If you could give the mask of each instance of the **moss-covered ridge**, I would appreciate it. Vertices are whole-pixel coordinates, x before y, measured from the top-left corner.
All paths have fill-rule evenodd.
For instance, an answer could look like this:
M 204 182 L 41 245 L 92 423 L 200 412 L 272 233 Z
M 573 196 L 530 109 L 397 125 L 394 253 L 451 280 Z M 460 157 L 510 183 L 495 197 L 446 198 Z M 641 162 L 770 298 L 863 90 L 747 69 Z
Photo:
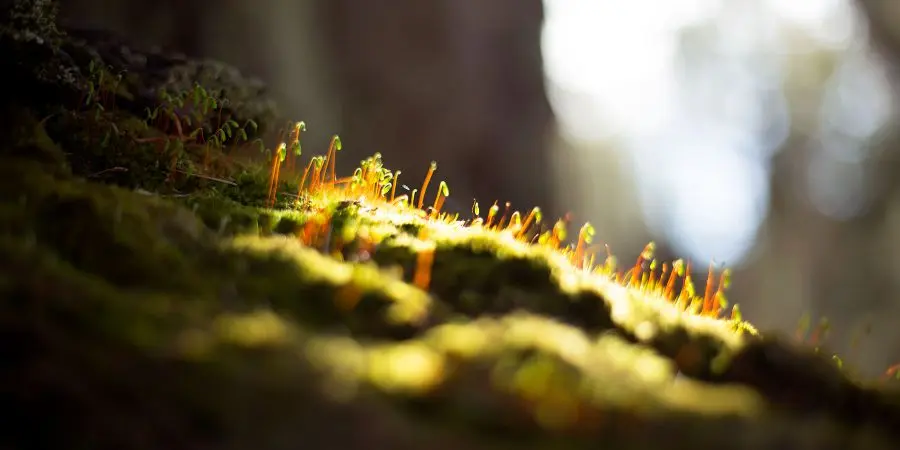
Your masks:
M 473 320 L 455 314 L 452 304 L 400 280 L 400 274 L 381 271 L 371 264 L 340 262 L 285 236 L 227 238 L 206 227 L 185 208 L 159 198 L 64 176 L 54 179 L 33 161 L 9 158 L 3 164 L 4 224 L 3 313 L 13 338 L 5 341 L 12 364 L 5 400 L 19 411 L 21 420 L 40 420 L 58 436 L 93 447 L 174 447 L 221 443 L 276 448 L 275 435 L 299 441 L 314 436 L 335 443 L 347 438 L 325 426 L 311 427 L 312 421 L 336 420 L 363 433 L 384 419 L 385 410 L 401 415 L 379 426 L 391 430 L 384 445 L 400 446 L 451 438 L 475 446 L 497 439 L 535 447 L 589 445 L 599 437 L 624 449 L 646 440 L 645 426 L 660 430 L 656 439 L 724 445 L 734 438 L 723 427 L 768 440 L 832 436 L 838 432 L 790 415 L 776 420 L 793 422 L 793 428 L 780 428 L 766 409 L 766 400 L 750 386 L 720 386 L 680 377 L 672 360 L 615 332 L 596 334 L 533 312 L 501 312 Z M 117 433 L 110 433 L 107 415 L 115 413 Z M 837 434 L 844 439 L 865 440 L 869 434 Z M 33 226 L 42 222 L 60 223 L 65 216 L 68 227 Z M 51 399 L 69 406 L 70 413 L 52 406 Z M 38 402 L 27 393 L 40 391 L 46 400 Z
M 0 446 L 112 448 L 334 448 L 386 448 L 459 447 L 594 448 L 599 441 L 611 448 L 747 446 L 894 448 L 889 439 L 900 420 L 894 394 L 860 386 L 827 361 L 777 341 L 760 338 L 736 318 L 719 318 L 722 281 L 696 296 L 684 267 L 657 265 L 646 252 L 632 269 L 618 270 L 611 258 L 592 264 L 589 227 L 583 227 L 572 246 L 565 246 L 565 220 L 546 229 L 535 210 L 525 215 L 496 208 L 462 219 L 440 213 L 449 188 L 438 182 L 434 201 L 425 202 L 434 166 L 416 192 L 398 194 L 399 174 L 384 170 L 379 156 L 364 161 L 357 172 L 343 179 L 333 172 L 339 139 L 296 180 L 280 180 L 280 167 L 298 156 L 300 128 L 275 150 L 271 168 L 237 164 L 227 154 L 244 140 L 199 141 L 185 138 L 198 129 L 222 129 L 213 107 L 201 123 L 178 116 L 162 122 L 119 106 L 129 90 L 91 87 L 91 68 L 77 65 L 64 71 L 76 77 L 73 96 L 46 97 L 22 95 L 2 107 L 5 145 L 0 150 L 0 323 L 6 337 L 0 346 L 8 364 L 0 397 L 16 417 L 0 426 Z M 21 78 L 54 64 L 18 67 Z M 44 71 L 29 86 L 59 82 Z M 93 89 L 99 89 L 98 102 L 83 101 Z M 171 95 L 149 109 L 171 106 Z M 48 43 L 65 48 L 65 35 Z M 30 52 L 12 60 L 29 62 Z M 40 422 L 41 435 L 28 431 Z

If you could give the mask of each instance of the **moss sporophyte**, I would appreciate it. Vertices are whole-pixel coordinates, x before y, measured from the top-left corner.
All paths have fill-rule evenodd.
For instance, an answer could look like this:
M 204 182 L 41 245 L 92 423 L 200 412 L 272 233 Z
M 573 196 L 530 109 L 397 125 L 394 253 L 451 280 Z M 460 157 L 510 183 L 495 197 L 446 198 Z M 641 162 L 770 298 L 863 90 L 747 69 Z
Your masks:
M 335 240 L 334 205 L 343 202 L 353 202 L 358 221 L 365 217 L 416 229 L 418 245 L 411 246 L 415 254 L 410 281 L 416 287 L 429 291 L 435 256 L 435 241 L 484 236 L 508 245 L 543 254 L 553 261 L 560 280 L 578 279 L 580 284 L 601 283 L 617 286 L 642 298 L 663 300 L 673 312 L 716 322 L 736 335 L 760 336 L 754 326 L 743 320 L 739 305 L 730 305 L 726 293 L 731 281 L 731 270 L 726 268 L 719 270 L 710 262 L 702 291 L 696 288 L 691 261 L 679 260 L 664 262 L 655 259 L 655 243 L 649 242 L 630 267 L 620 268 L 608 245 L 599 246 L 594 243 L 595 228 L 589 223 L 583 223 L 574 239 L 569 240 L 570 214 L 549 225 L 544 223 L 540 207 L 534 207 L 526 214 L 513 210 L 508 201 L 501 206 L 495 200 L 484 217 L 477 201 L 473 201 L 470 218 L 443 212 L 442 205 L 451 192 L 447 182 L 441 180 L 432 201 L 428 201 L 429 188 L 438 168 L 437 162 L 430 163 L 420 187 L 407 194 L 396 195 L 400 172 L 385 168 L 380 152 L 363 160 L 350 176 L 338 177 L 335 173 L 335 159 L 343 144 L 336 134 L 331 140 L 325 155 L 311 158 L 299 178 L 294 209 L 302 210 L 314 218 L 298 229 L 297 237 L 306 246 L 323 249 L 336 258 L 355 260 L 373 258 L 383 239 L 390 238 L 392 234 L 367 232 L 354 235 L 361 228 L 344 228 Z M 271 163 L 267 206 L 275 206 L 282 165 L 287 154 L 300 156 L 299 133 L 306 130 L 305 122 L 296 122 L 289 141 L 279 145 Z M 827 322 L 823 321 L 808 340 L 797 338 L 798 342 L 816 351 L 827 330 Z M 835 355 L 830 359 L 841 369 L 845 369 L 842 359 Z M 898 365 L 888 369 L 886 376 L 897 377 Z M 345 245 L 359 254 L 347 254 Z
M 353 201 L 361 214 L 388 218 L 395 222 L 412 222 L 419 226 L 420 240 L 425 241 L 428 233 L 444 234 L 489 235 L 494 238 L 548 252 L 566 262 L 568 275 L 612 282 L 646 296 L 656 296 L 666 300 L 680 311 L 690 314 L 724 321 L 740 331 L 754 333 L 753 327 L 742 321 L 738 305 L 729 306 L 725 292 L 730 282 L 730 270 L 726 269 L 717 275 L 710 264 L 704 290 L 698 295 L 691 274 L 691 263 L 678 260 L 671 263 L 661 262 L 654 258 L 655 243 L 649 243 L 639 255 L 634 265 L 623 271 L 617 267 L 616 259 L 605 246 L 602 261 L 597 258 L 598 248 L 593 242 L 595 230 L 590 223 L 584 223 L 573 243 L 566 245 L 569 216 L 559 219 L 550 228 L 544 224 L 540 208 L 535 207 L 523 215 L 520 211 L 511 211 L 511 205 L 506 202 L 501 216 L 497 201 L 490 207 L 485 218 L 481 216 L 478 201 L 473 202 L 471 217 L 465 218 L 441 211 L 444 201 L 450 194 L 449 185 L 441 180 L 432 201 L 428 202 L 429 188 L 439 166 L 434 161 L 430 164 L 420 188 L 407 195 L 395 195 L 400 172 L 393 172 L 385 167 L 380 152 L 363 160 L 350 177 L 336 177 L 335 168 L 336 153 L 343 147 L 340 138 L 334 135 L 325 155 L 311 158 L 299 177 L 295 207 L 317 216 L 318 220 L 310 220 L 298 233 L 298 238 L 307 246 L 321 249 L 324 237 L 333 235 L 332 212 L 334 203 Z M 272 158 L 269 179 L 268 207 L 274 207 L 281 180 L 281 169 L 289 149 L 296 155 L 300 156 L 299 133 L 307 128 L 304 122 L 298 122 L 293 128 L 290 141 L 280 143 Z M 427 289 L 433 249 L 419 249 L 413 281 L 415 285 Z M 356 236 L 354 245 L 360 248 L 377 249 L 383 236 L 368 234 L 363 237 Z M 330 252 L 339 257 L 343 256 L 342 248 L 330 248 Z

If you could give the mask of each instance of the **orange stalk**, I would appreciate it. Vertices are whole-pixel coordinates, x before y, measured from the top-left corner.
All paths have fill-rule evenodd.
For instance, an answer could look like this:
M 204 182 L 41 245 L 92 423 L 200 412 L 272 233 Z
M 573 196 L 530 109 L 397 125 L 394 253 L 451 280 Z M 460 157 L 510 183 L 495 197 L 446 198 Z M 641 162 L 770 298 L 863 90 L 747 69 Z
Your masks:
M 433 175 L 436 170 L 437 166 L 436 162 L 432 161 L 429 168 L 428 172 L 427 172 L 419 195 L 419 199 L 417 204 L 417 208 L 422 209 L 427 188 Z
M 289 154 L 287 156 L 287 169 L 291 170 L 293 169 L 297 159 L 299 159 L 299 144 L 301 132 L 306 130 L 305 122 L 301 121 L 294 124 L 291 136 L 291 148 Z M 295 154 L 295 148 L 297 149 Z
M 445 198 L 449 196 L 449 189 L 445 181 L 441 181 L 439 186 L 439 190 L 435 198 L 433 205 L 433 209 L 432 214 L 435 216 L 439 215 Z
M 639 255 L 633 267 L 626 273 L 626 277 L 630 275 L 629 282 L 629 286 L 633 286 L 638 282 L 639 284 L 640 276 L 642 269 L 643 259 L 641 255 Z
M 332 182 L 336 179 L 335 169 L 336 165 L 336 151 L 341 150 L 341 143 L 340 138 L 336 135 L 334 135 L 331 142 L 331 146 L 335 149 L 333 150 L 330 165 L 331 176 Z
M 278 148 L 275 159 L 275 174 L 273 182 L 271 194 L 270 207 L 274 207 L 277 198 L 277 194 L 278 184 L 280 180 L 280 172 L 283 161 L 284 162 L 286 155 L 286 145 L 283 141 Z
M 487 218 L 484 227 L 490 229 L 494 219 L 496 215 L 499 210 L 499 208 L 496 201 L 495 201 L 492 206 L 489 210 Z
M 395 199 L 395 196 L 398 178 L 401 172 L 401 171 L 397 170 L 394 174 L 392 182 L 391 192 L 390 193 L 390 202 L 393 203 Z
M 540 208 L 536 207 L 531 210 L 531 211 L 525 220 L 520 231 L 519 232 L 516 237 L 520 238 L 524 237 L 533 221 L 538 221 L 539 223 L 541 214 Z
M 413 278 L 413 284 L 423 290 L 427 290 L 430 284 L 432 266 L 434 259 L 434 249 L 428 249 L 417 252 L 416 266 Z M 427 228 L 423 228 L 419 235 L 419 239 L 424 240 L 428 238 Z
M 301 178 L 300 182 L 298 186 L 298 199 L 301 195 L 303 190 L 303 187 L 305 183 L 311 167 L 314 163 L 315 159 L 314 157 L 309 163 L 305 169 Z
M 502 229 L 504 228 L 504 224 L 510 211 L 511 202 L 506 202 L 505 205 L 504 212 L 499 221 L 497 225 L 497 229 Z
M 674 290 L 675 282 L 680 273 L 682 273 L 683 263 L 681 260 L 676 260 L 672 266 L 672 270 L 669 275 L 668 281 L 665 288 L 664 295 L 667 298 L 672 301 L 676 300 L 674 296 Z
M 327 168 L 330 162 L 333 151 L 333 138 L 332 140 L 332 144 L 329 145 L 329 149 L 326 153 L 325 159 L 323 165 L 325 169 L 327 173 Z
M 323 171 L 324 164 L 320 158 L 316 164 L 314 169 L 313 176 L 312 180 L 310 184 L 310 190 L 316 189 L 323 181 L 322 171 Z
M 325 168 L 326 176 L 330 167 L 332 176 L 332 181 L 334 181 L 336 177 L 334 173 L 334 162 L 336 158 L 335 154 L 337 150 L 340 146 L 340 140 L 338 136 L 334 135 L 330 141 L 328 150 L 323 165 Z M 321 181 L 326 182 L 328 178 L 322 177 Z
M 713 316 L 718 316 L 723 306 L 721 300 L 725 290 L 728 284 L 728 269 L 725 269 L 720 276 L 717 288 L 713 297 L 713 306 L 711 312 Z
M 433 264 L 434 254 L 434 250 L 423 250 L 418 253 L 415 273 L 414 275 L 413 284 L 423 290 L 427 290 L 430 284 L 431 270 Z
M 445 197 L 441 196 L 440 196 L 436 198 L 435 203 L 433 206 L 433 215 L 436 217 L 440 215 L 440 211 L 443 205 Z
M 715 281 L 714 274 L 714 267 L 711 262 L 708 269 L 708 275 L 706 283 L 703 301 L 703 305 L 701 310 L 701 314 L 705 314 L 713 311 L 713 292 L 714 294 L 713 286 Z
M 272 202 L 273 193 L 276 181 L 277 174 L 279 162 L 279 157 L 276 152 L 273 158 L 268 185 L 267 196 L 267 205 L 270 205 Z
M 361 168 L 357 169 L 359 173 L 359 177 L 360 185 L 363 186 L 370 184 L 369 181 L 368 177 L 369 173 L 369 168 L 368 164 L 364 164 Z

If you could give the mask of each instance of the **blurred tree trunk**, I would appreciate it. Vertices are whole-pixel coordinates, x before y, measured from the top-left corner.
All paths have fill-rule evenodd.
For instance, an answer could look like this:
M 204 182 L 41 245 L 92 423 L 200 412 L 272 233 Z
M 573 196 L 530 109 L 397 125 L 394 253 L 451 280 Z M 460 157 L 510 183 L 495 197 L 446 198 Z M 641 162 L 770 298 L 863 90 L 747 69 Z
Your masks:
M 540 0 L 500 0 L 489 2 L 470 0 L 447 0 L 439 1 L 395 0 L 376 2 L 361 0 L 320 0 L 318 4 L 328 39 L 328 53 L 333 65 L 345 124 L 342 137 L 349 147 L 364 147 L 367 153 L 383 152 L 388 166 L 405 172 L 401 179 L 412 188 L 420 184 L 431 160 L 438 161 L 437 180 L 447 180 L 456 207 L 466 211 L 476 197 L 484 207 L 495 200 L 512 202 L 513 208 L 526 211 L 536 204 L 551 214 L 559 214 L 553 203 L 547 151 L 552 115 L 545 92 L 540 40 L 544 11 Z

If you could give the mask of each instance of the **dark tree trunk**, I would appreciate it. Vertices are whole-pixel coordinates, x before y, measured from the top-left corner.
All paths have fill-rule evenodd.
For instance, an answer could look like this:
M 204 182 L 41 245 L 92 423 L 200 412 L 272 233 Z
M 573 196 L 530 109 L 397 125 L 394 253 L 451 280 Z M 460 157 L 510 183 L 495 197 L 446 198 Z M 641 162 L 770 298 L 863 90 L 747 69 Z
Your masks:
M 431 159 L 439 161 L 437 180 L 447 180 L 456 207 L 467 211 L 474 196 L 485 206 L 494 200 L 510 201 L 515 209 L 526 210 L 537 204 L 550 214 L 558 213 L 553 203 L 546 138 L 553 119 L 545 92 L 540 40 L 543 18 L 542 3 L 538 0 L 510 0 L 487 2 L 471 0 L 446 0 L 440 1 L 394 0 L 379 2 L 356 0 L 320 0 L 318 9 L 324 22 L 346 124 L 343 136 L 349 147 L 365 147 L 367 153 L 384 152 L 387 166 L 403 170 L 402 179 L 412 188 L 421 181 Z

